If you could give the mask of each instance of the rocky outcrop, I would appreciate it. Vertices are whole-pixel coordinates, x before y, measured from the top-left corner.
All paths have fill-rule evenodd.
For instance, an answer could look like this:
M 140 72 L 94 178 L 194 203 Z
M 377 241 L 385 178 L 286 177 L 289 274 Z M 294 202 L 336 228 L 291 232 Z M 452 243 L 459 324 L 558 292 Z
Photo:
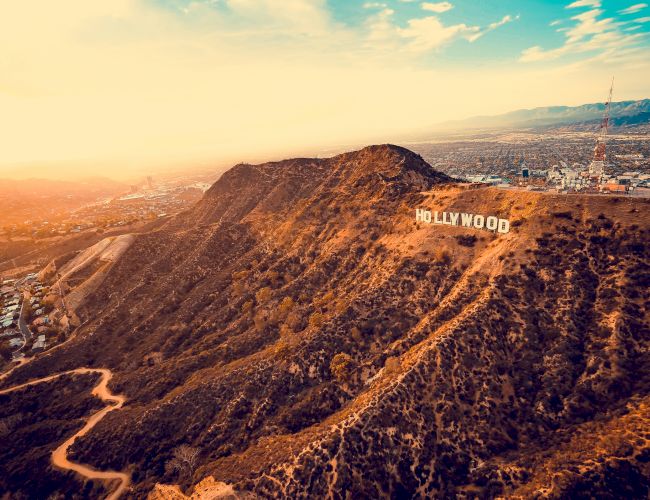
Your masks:
M 235 492 L 232 487 L 222 482 L 215 481 L 213 477 L 207 477 L 196 485 L 192 493 L 185 495 L 177 485 L 166 485 L 156 484 L 154 488 L 147 497 L 148 500 L 236 500 L 245 498 L 246 496 Z

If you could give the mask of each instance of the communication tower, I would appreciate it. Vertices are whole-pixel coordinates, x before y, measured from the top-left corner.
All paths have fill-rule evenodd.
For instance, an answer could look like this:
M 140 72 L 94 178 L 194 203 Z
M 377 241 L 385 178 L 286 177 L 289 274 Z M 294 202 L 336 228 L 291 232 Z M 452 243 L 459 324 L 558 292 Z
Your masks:
M 610 112 L 612 97 L 613 93 L 614 77 L 612 81 L 605 107 L 604 113 L 601 122 L 594 152 L 593 159 L 589 167 L 589 172 L 592 177 L 597 177 L 597 182 L 599 183 L 604 175 L 606 162 L 606 143 L 609 126 Z

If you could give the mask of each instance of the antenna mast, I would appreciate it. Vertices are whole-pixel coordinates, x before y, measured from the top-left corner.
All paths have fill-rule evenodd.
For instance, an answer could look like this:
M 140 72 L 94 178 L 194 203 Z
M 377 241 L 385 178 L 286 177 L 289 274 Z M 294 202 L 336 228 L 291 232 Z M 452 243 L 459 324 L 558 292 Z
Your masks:
M 612 78 L 612 81 L 605 107 L 604 114 L 601 123 L 596 145 L 594 152 L 594 161 L 600 161 L 605 162 L 606 158 L 606 141 L 609 127 L 610 111 L 613 92 L 614 78 Z
M 589 167 L 589 174 L 593 182 L 597 187 L 603 181 L 605 172 L 606 160 L 606 143 L 609 126 L 611 104 L 613 92 L 614 78 L 612 78 L 612 82 L 610 88 L 607 100 L 605 104 L 605 108 L 596 143 L 593 159 Z

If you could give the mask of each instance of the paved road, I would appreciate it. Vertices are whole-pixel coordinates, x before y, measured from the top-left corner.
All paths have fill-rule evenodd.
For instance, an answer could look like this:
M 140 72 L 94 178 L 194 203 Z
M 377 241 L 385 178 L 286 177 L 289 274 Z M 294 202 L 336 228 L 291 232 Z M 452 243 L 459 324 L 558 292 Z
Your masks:
M 18 325 L 24 340 L 23 346 L 16 350 L 13 354 L 20 352 L 26 347 L 27 341 L 31 340 L 33 335 L 26 322 L 24 317 L 24 313 L 25 299 L 23 295 L 23 299 L 21 305 L 20 314 L 18 322 Z

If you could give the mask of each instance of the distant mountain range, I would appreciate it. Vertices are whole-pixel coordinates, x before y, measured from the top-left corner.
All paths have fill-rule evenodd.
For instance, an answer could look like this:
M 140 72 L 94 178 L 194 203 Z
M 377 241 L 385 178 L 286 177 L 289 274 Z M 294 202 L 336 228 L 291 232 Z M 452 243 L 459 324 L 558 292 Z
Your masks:
M 574 126 L 597 125 L 602 118 L 605 107 L 604 103 L 594 103 L 574 107 L 566 106 L 553 106 L 519 110 L 496 116 L 480 116 L 462 120 L 446 122 L 439 125 L 438 129 L 454 130 L 463 129 L 533 128 L 540 128 Z M 650 98 L 641 100 L 614 102 L 611 107 L 611 125 L 615 127 L 645 125 L 650 124 Z

